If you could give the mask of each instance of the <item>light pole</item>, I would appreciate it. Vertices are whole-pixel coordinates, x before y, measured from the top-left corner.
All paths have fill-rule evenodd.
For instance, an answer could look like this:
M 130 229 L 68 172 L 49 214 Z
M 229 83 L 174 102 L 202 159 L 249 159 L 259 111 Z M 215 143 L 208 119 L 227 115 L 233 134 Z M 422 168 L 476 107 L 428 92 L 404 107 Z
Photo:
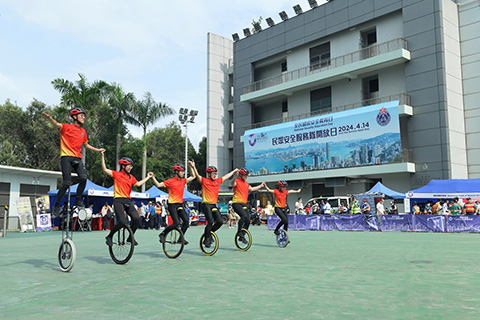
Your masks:
M 178 118 L 180 122 L 185 128 L 185 178 L 187 178 L 188 158 L 188 133 L 187 129 L 188 123 L 194 123 L 195 119 L 195 118 L 198 114 L 198 110 L 190 110 L 186 108 L 180 108 L 179 113 L 179 118 Z

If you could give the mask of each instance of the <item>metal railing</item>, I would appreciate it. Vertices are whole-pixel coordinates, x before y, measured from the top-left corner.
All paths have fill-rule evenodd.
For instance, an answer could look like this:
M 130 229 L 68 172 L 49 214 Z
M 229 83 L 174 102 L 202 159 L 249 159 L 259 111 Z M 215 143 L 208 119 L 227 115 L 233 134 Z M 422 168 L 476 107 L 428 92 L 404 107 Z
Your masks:
M 322 60 L 318 63 L 311 65 L 275 76 L 264 79 L 248 84 L 243 87 L 243 94 L 247 94 L 281 84 L 306 77 L 315 74 L 357 62 L 369 58 L 396 50 L 401 49 L 407 49 L 407 41 L 403 38 L 398 38 L 393 40 L 378 44 L 369 46 L 360 50 L 341 56 L 335 58 Z
M 376 104 L 381 103 L 398 100 L 400 105 L 410 105 L 410 96 L 405 93 L 399 93 L 401 94 L 396 94 L 382 97 L 363 100 L 354 104 L 345 105 L 336 107 L 333 107 L 327 111 L 319 111 L 301 114 L 285 118 L 279 118 L 262 122 L 252 124 L 244 127 L 246 131 L 247 130 L 269 126 L 286 122 L 294 121 L 308 118 L 321 115 L 354 109 Z

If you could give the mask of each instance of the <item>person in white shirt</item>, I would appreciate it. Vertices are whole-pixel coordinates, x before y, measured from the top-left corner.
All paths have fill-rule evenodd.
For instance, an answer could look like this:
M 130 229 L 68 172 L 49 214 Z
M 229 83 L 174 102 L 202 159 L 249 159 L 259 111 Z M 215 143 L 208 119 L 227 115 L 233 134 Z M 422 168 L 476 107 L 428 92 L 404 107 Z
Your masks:
M 331 206 L 327 200 L 326 199 L 324 206 L 324 214 L 330 214 L 331 212 L 332 207 Z
M 377 214 L 384 215 L 385 213 L 384 206 L 383 204 L 384 200 L 383 198 L 377 203 L 376 208 Z
M 299 197 L 296 203 L 295 204 L 295 213 L 301 215 L 305 214 L 304 213 L 304 209 L 302 201 L 302 197 Z

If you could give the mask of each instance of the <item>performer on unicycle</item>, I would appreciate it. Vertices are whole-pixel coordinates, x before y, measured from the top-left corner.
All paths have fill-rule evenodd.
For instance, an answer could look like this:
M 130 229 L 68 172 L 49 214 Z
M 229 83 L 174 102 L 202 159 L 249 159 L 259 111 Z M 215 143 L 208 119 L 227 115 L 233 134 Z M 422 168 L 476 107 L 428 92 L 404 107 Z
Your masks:
M 189 164 L 193 170 L 193 173 L 201 185 L 202 187 L 202 210 L 206 217 L 207 223 L 205 227 L 205 239 L 203 243 L 205 247 L 210 248 L 212 241 L 211 232 L 214 232 L 220 228 L 223 224 L 223 220 L 220 212 L 217 208 L 218 197 L 220 185 L 227 179 L 229 179 L 232 175 L 238 171 L 238 168 L 232 171 L 220 178 L 217 178 L 218 171 L 215 166 L 209 166 L 206 170 L 206 178 L 202 178 L 196 169 L 194 161 L 190 161 Z
M 150 171 L 147 176 L 143 180 L 139 181 L 132 175 L 130 173 L 133 168 L 133 162 L 130 158 L 124 157 L 119 160 L 120 171 L 111 170 L 106 168 L 104 157 L 104 152 L 101 152 L 101 163 L 103 172 L 112 177 L 114 181 L 114 196 L 113 207 L 117 218 L 117 222 L 106 237 L 106 243 L 109 247 L 113 245 L 112 237 L 117 230 L 128 224 L 125 213 L 129 215 L 131 219 L 131 229 L 134 234 L 139 225 L 139 216 L 135 208 L 131 204 L 131 195 L 132 186 L 140 187 L 154 175 Z M 134 245 L 138 245 L 136 239 Z
M 274 194 L 275 202 L 275 212 L 280 219 L 280 221 L 277 225 L 274 231 L 275 236 L 280 234 L 280 227 L 284 226 L 283 227 L 285 231 L 288 231 L 288 214 L 286 211 L 287 204 L 286 203 L 286 198 L 289 193 L 300 193 L 302 189 L 294 190 L 285 190 L 288 184 L 285 180 L 278 181 L 278 188 L 272 190 L 265 184 L 267 191 Z
M 168 210 L 172 219 L 173 223 L 162 231 L 159 235 L 159 240 L 161 243 L 165 243 L 165 235 L 170 231 L 178 227 L 180 222 L 179 217 L 182 219 L 182 225 L 181 230 L 184 236 L 189 226 L 189 218 L 184 209 L 183 204 L 183 196 L 185 188 L 185 185 L 195 179 L 195 176 L 191 176 L 186 179 L 185 177 L 185 167 L 180 164 L 175 164 L 173 168 L 175 176 L 160 183 L 156 179 L 154 176 L 152 177 L 155 185 L 159 188 L 163 187 L 167 187 L 169 196 L 168 199 Z M 184 237 L 184 245 L 188 244 Z M 193 172 L 192 167 L 190 172 Z
M 232 180 L 233 192 L 233 196 L 232 200 L 233 204 L 233 210 L 240 216 L 240 220 L 238 222 L 238 232 L 237 232 L 239 241 L 240 241 L 246 244 L 248 241 L 244 236 L 244 232 L 242 232 L 242 228 L 248 230 L 250 223 L 250 216 L 245 210 L 249 192 L 253 192 L 258 190 L 264 186 L 264 182 L 256 187 L 252 187 L 247 183 L 248 171 L 246 168 L 241 168 L 235 175 L 234 179 Z
M 81 148 L 82 144 L 87 149 L 99 152 L 105 152 L 103 148 L 98 149 L 88 144 L 88 140 L 86 132 L 83 126 L 85 122 L 86 114 L 85 109 L 76 107 L 70 111 L 70 116 L 74 120 L 73 124 L 59 123 L 53 117 L 42 111 L 42 116 L 49 120 L 60 132 L 60 150 L 62 177 L 63 181 L 57 195 L 56 201 L 52 208 L 52 216 L 56 218 L 59 214 L 59 209 L 60 203 L 66 191 L 71 184 L 71 172 L 73 167 L 79 178 L 79 183 L 76 194 L 75 206 L 80 207 L 84 207 L 82 200 L 82 195 L 86 185 L 87 177 L 85 166 L 82 160 Z

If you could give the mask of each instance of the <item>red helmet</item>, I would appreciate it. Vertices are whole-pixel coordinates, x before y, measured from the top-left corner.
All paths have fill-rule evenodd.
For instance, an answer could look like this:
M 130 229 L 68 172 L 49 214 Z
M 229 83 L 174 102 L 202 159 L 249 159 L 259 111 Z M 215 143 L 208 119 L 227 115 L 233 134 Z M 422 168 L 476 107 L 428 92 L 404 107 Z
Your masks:
M 134 164 L 132 159 L 127 157 L 124 157 L 119 160 L 119 165 L 131 165 L 133 166 Z
M 206 168 L 206 171 L 207 173 L 218 172 L 218 169 L 214 166 L 210 166 Z
M 82 113 L 86 115 L 86 111 L 82 108 L 78 107 L 75 108 L 70 111 L 70 117 L 74 118 L 72 117 L 75 115 L 82 114 Z
M 175 164 L 173 167 L 173 171 L 185 171 L 185 167 L 183 165 L 179 164 Z
M 288 185 L 288 184 L 285 180 L 281 180 L 278 182 L 278 186 L 281 187 L 287 187 Z
M 242 175 L 247 175 L 249 174 L 247 169 L 243 167 L 244 168 L 240 168 L 239 170 L 239 174 Z

